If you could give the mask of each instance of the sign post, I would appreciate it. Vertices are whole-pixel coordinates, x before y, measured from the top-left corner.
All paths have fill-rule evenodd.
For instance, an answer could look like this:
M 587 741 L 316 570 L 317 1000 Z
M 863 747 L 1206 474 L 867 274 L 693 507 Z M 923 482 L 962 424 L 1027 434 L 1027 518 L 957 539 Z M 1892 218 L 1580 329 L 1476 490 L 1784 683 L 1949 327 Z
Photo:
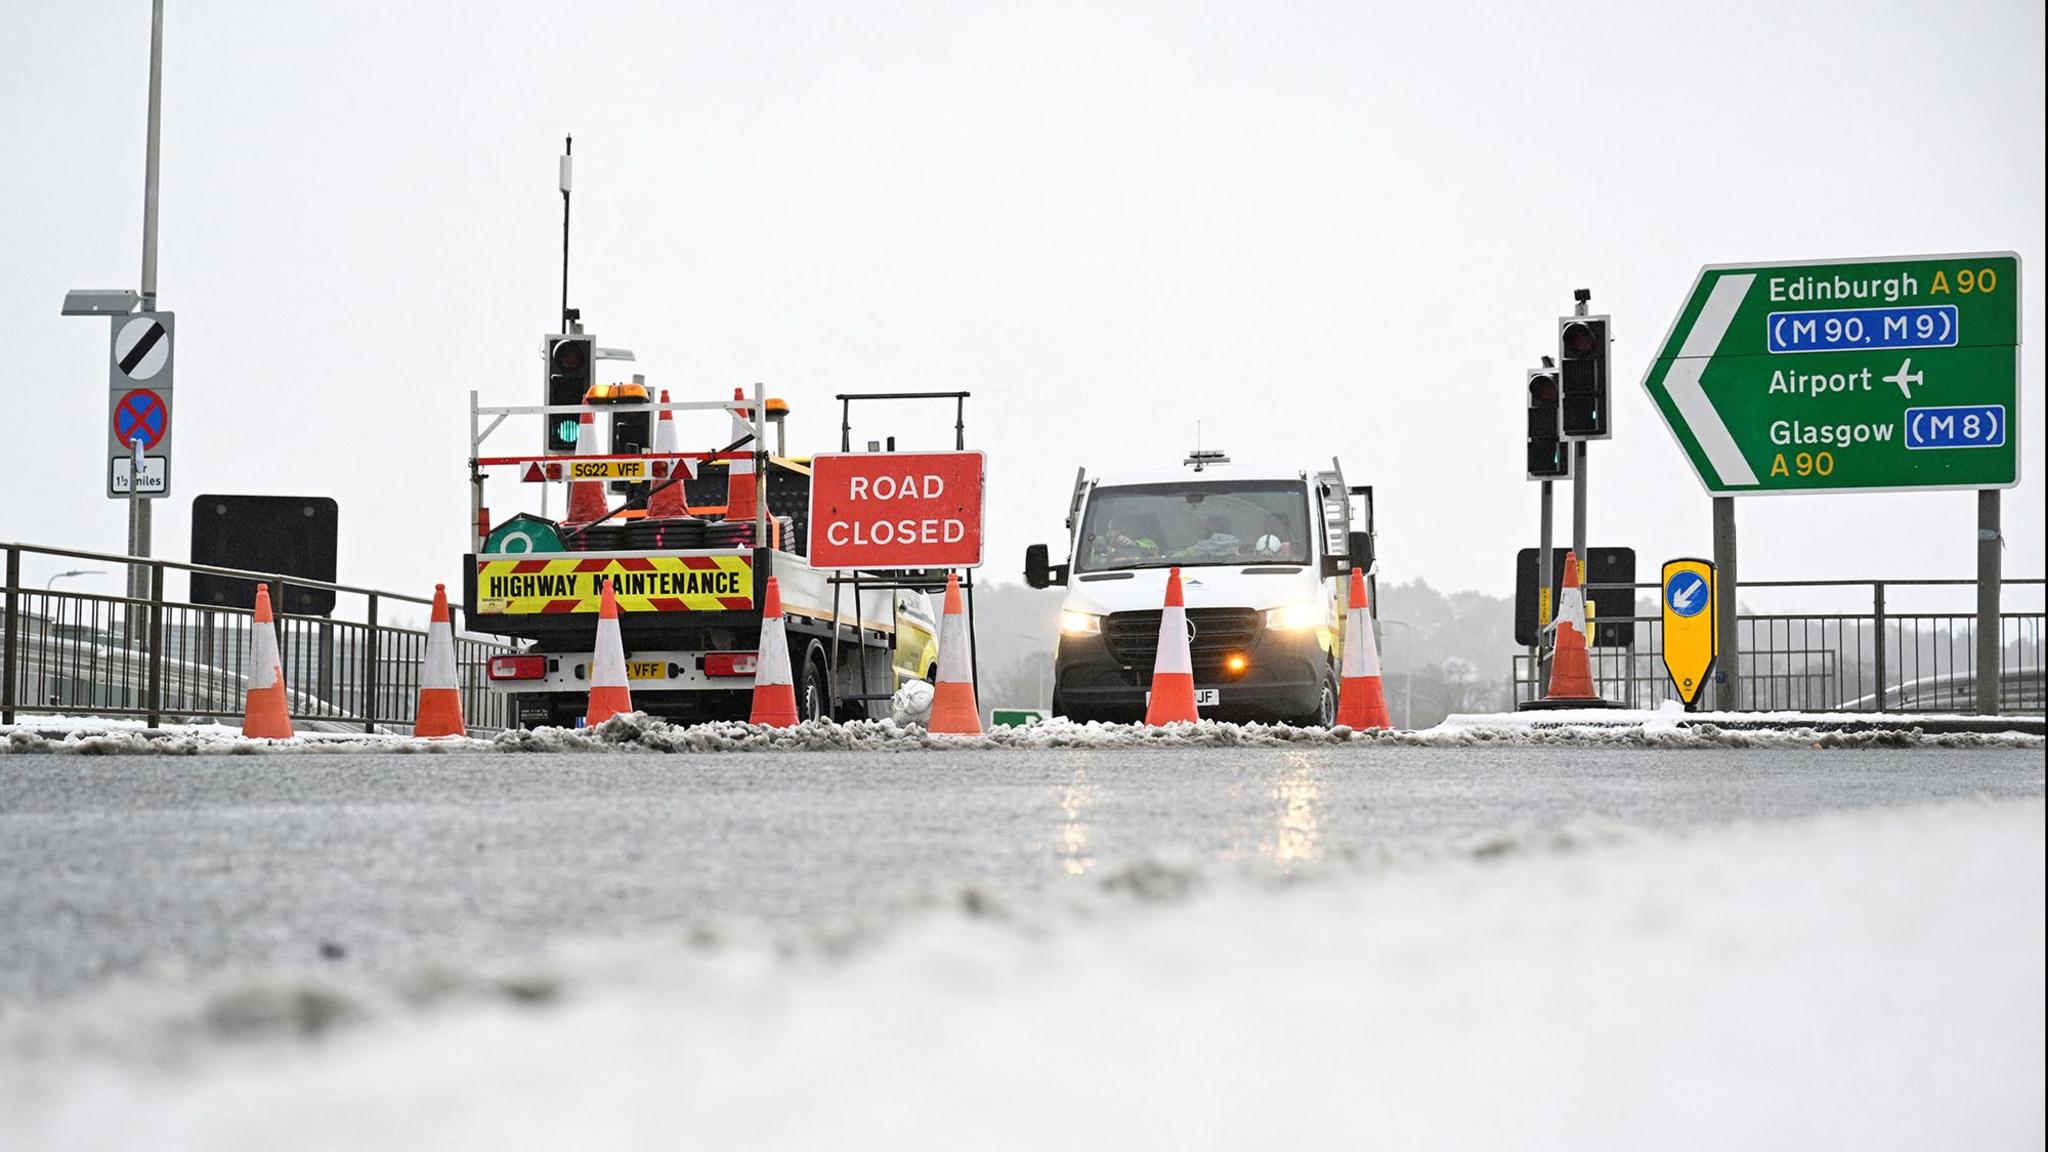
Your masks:
M 1714 566 L 1708 561 L 1697 559 L 1675 559 L 1664 564 L 1661 575 L 1662 625 L 1662 656 L 1669 677 L 1687 711 L 1697 711 L 1699 698 L 1716 661 L 1717 641 Z
M 1996 520 L 1997 490 L 2019 483 L 2019 258 L 2013 251 L 1949 255 L 1708 266 L 1702 269 L 1644 377 L 1644 387 L 1715 504 L 1715 558 L 1719 579 L 1723 707 L 1734 707 L 1739 696 L 1735 645 L 1736 544 L 1732 498 L 1753 495 L 1978 490 L 1981 518 Z M 1998 632 L 1995 568 L 1979 562 L 1979 635 Z M 1980 644 L 1979 684 L 1998 677 L 1996 644 Z

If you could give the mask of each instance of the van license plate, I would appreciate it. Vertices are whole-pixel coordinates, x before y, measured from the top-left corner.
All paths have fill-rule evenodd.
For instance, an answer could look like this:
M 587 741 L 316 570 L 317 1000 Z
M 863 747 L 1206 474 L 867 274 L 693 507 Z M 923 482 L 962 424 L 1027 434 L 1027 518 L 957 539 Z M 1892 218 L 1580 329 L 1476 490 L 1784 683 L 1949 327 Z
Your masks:
M 1194 694 L 1197 707 L 1212 706 L 1220 705 L 1220 689 L 1197 689 Z M 1152 694 L 1148 689 L 1145 699 L 1148 706 L 1150 705 Z
M 665 662 L 647 661 L 628 662 L 627 671 L 629 680 L 664 680 L 668 678 Z

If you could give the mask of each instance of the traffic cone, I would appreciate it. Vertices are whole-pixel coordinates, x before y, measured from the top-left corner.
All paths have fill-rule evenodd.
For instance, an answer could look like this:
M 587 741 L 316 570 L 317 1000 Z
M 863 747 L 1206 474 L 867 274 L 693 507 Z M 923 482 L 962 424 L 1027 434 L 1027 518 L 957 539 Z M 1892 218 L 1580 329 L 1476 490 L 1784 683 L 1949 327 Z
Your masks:
M 766 582 L 761 629 L 757 655 L 750 723 L 781 728 L 796 726 L 799 720 L 791 675 L 791 666 L 777 578 L 770 576 Z
M 949 571 L 939 635 L 937 677 L 927 730 L 933 733 L 979 735 L 982 731 L 971 673 L 967 619 L 957 575 Z
M 757 510 L 757 478 L 755 474 L 753 453 L 759 450 L 760 444 L 749 443 L 746 447 L 747 457 L 728 461 L 728 493 L 725 521 L 735 523 L 750 523 L 755 519 Z M 743 414 L 750 415 L 746 409 L 733 412 L 731 438 L 734 442 L 753 435 L 754 427 L 750 418 L 743 418 Z M 745 400 L 743 389 L 735 387 L 733 400 Z
M 680 456 L 672 413 L 665 409 L 659 412 L 654 441 L 656 455 L 667 457 L 669 473 L 665 479 L 655 482 L 657 487 L 649 499 L 646 515 L 649 519 L 688 516 L 684 478 L 694 474 L 687 461 Z M 669 391 L 661 390 L 660 403 L 670 403 Z
M 417 737 L 467 736 L 463 717 L 450 612 L 443 584 L 437 584 L 428 631 L 413 733 Z
M 1187 622 L 1179 567 L 1175 566 L 1169 572 L 1150 693 L 1145 719 L 1147 726 L 1162 726 L 1175 722 L 1194 722 L 1199 719 L 1195 698 Z
M 252 617 L 250 657 L 242 734 L 250 738 L 291 739 L 295 734 L 288 711 L 287 691 L 282 674 L 280 656 L 267 584 L 258 582 Z
M 572 523 L 586 523 L 603 517 L 609 510 L 604 481 L 600 480 L 571 481 L 566 521 Z M 598 446 L 594 413 L 587 410 L 580 415 L 575 456 L 581 457 L 601 454 Z
M 1565 560 L 1565 571 L 1558 616 L 1556 617 L 1551 675 L 1545 701 L 1599 699 L 1593 687 L 1590 673 L 1586 616 L 1578 559 L 1575 552 L 1568 551 Z
M 1339 705 L 1336 723 L 1355 729 L 1388 729 L 1392 727 L 1384 695 L 1382 671 L 1368 610 L 1368 599 L 1363 569 L 1353 567 L 1351 574 L 1351 587 L 1343 646 Z
M 586 727 L 593 727 L 616 715 L 633 711 L 625 662 L 616 601 L 611 579 L 607 576 L 601 583 L 600 613 L 596 633 L 595 651 L 591 668 L 591 684 L 585 720 Z

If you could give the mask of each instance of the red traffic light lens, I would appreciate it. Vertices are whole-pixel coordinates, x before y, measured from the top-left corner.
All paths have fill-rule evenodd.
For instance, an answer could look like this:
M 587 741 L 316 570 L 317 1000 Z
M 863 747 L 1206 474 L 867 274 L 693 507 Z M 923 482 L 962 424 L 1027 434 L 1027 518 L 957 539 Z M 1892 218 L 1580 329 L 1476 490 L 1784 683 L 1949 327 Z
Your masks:
M 1584 322 L 1574 322 L 1565 326 L 1561 333 L 1560 340 L 1563 351 L 1567 356 L 1582 357 L 1591 355 L 1598 350 L 1598 338 L 1592 326 Z
M 585 363 L 582 347 L 579 343 L 566 341 L 556 345 L 554 357 L 554 365 L 558 372 L 573 373 L 581 371 Z
M 1531 378 L 1528 383 L 1529 401 L 1532 406 L 1555 406 L 1559 401 L 1559 385 L 1556 377 L 1552 375 L 1540 375 Z

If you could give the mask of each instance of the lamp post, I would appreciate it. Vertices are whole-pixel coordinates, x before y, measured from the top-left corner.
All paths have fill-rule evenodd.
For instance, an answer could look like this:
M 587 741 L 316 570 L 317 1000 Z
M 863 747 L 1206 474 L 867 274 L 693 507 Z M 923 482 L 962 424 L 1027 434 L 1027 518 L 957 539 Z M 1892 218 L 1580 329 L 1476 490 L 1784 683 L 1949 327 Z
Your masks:
M 50 591 L 57 580 L 82 576 L 97 575 L 105 575 L 104 570 L 70 570 L 55 574 L 46 581 L 46 592 Z
M 1413 626 L 1406 621 L 1379 617 L 1379 623 L 1385 627 L 1398 626 L 1406 631 L 1408 638 L 1404 643 L 1404 673 L 1403 712 L 1401 723 L 1403 729 L 1412 729 L 1412 695 L 1414 671 Z

